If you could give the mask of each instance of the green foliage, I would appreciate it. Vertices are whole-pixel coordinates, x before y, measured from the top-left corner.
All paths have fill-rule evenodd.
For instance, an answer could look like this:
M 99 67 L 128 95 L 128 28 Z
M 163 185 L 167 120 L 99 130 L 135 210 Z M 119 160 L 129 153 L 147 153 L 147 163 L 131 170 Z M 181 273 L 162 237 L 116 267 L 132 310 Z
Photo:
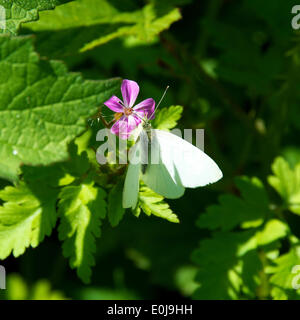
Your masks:
M 4 189 L 0 191 L 0 197 L 5 203 L 0 208 L 0 259 L 5 259 L 12 251 L 15 257 L 24 253 L 25 249 L 30 246 L 35 247 L 42 241 L 46 235 L 50 235 L 57 219 L 56 209 L 55 207 L 57 194 L 56 190 L 51 189 L 45 185 L 33 184 L 27 185 L 22 181 L 18 186 L 14 187 L 8 186 Z
M 126 290 L 114 290 L 103 288 L 95 288 L 91 287 L 93 288 L 84 289 L 80 294 L 80 298 L 84 300 L 137 300 L 138 296 L 131 292 Z
M 171 106 L 168 108 L 164 108 L 158 111 L 156 114 L 155 120 L 153 121 L 153 125 L 156 129 L 165 130 L 173 129 L 177 124 L 178 121 L 181 117 L 183 111 L 183 107 L 179 106 Z
M 22 299 L 159 299 L 164 295 L 200 299 L 300 299 L 299 282 L 300 195 L 299 94 L 300 71 L 299 36 L 291 27 L 293 1 L 255 0 L 226 1 L 222 0 L 102 0 L 50 1 L 0 0 L 5 9 L 6 30 L 0 21 L 0 52 L 0 263 L 7 269 L 7 291 L 0 290 L 1 299 Z M 127 165 L 97 163 L 95 153 L 101 142 L 96 140 L 97 131 L 114 122 L 114 114 L 102 103 L 114 94 L 120 96 L 120 78 L 136 80 L 140 87 L 138 102 L 150 97 L 158 101 L 167 84 L 170 88 L 162 103 L 166 108 L 159 107 L 152 124 L 155 129 L 170 130 L 175 127 L 205 130 L 205 151 L 219 164 L 224 176 L 220 182 L 203 188 L 187 189 L 183 198 L 167 201 L 142 184 L 135 214 L 126 214 L 122 206 L 122 192 Z
M 139 216 L 142 209 L 147 216 L 153 215 L 167 220 L 174 223 L 179 223 L 179 220 L 176 214 L 174 214 L 167 203 L 163 201 L 163 197 L 157 194 L 147 187 L 146 186 L 142 186 L 139 191 L 139 198 L 137 206 L 135 210 L 135 216 Z
M 291 169 L 288 163 L 282 158 L 277 158 L 272 166 L 272 170 L 275 176 L 269 176 L 268 180 L 270 184 L 278 193 L 282 198 L 284 200 L 285 204 L 289 210 L 297 214 L 300 214 L 300 163 L 297 164 L 294 169 Z
M 235 180 L 243 199 L 229 195 L 220 197 L 220 206 L 210 206 L 206 213 L 200 216 L 198 223 L 199 228 L 209 228 L 215 230 L 211 239 L 202 240 L 199 248 L 193 254 L 193 260 L 200 266 L 196 278 L 200 285 L 193 295 L 197 299 L 249 299 L 257 297 L 262 298 L 267 298 L 269 294 L 265 289 L 266 270 L 268 265 L 266 260 L 272 257 L 272 253 L 280 248 L 280 240 L 288 235 L 289 229 L 286 223 L 274 217 L 273 213 L 269 211 L 266 193 L 261 182 L 256 178 Z M 243 231 L 244 227 L 249 230 Z
M 119 86 L 119 80 L 97 81 L 84 81 L 79 74 L 69 73 L 61 62 L 39 60 L 38 56 L 34 51 L 31 38 L 16 38 L 0 37 L 1 54 L 0 71 L 1 71 L 0 130 L 0 138 L 1 142 L 0 149 L 1 158 L 0 163 L 0 176 L 5 178 L 16 179 L 20 163 L 35 165 L 42 164 L 46 165 L 56 161 L 66 160 L 68 156 L 67 149 L 68 143 L 85 130 L 86 123 L 85 119 L 97 112 L 97 105 L 104 102 Z
M 100 237 L 101 231 L 100 232 L 101 220 L 105 218 L 106 214 L 105 192 L 101 189 L 95 187 L 93 183 L 83 183 L 79 186 L 68 186 L 63 188 L 59 196 L 59 213 L 61 221 L 59 228 L 59 236 L 60 240 L 64 241 L 63 246 L 63 252 L 65 257 L 70 257 L 70 264 L 71 268 L 77 268 L 78 276 L 86 283 L 90 282 L 91 272 L 91 268 L 95 263 L 93 255 L 96 251 L 96 247 L 95 238 Z
M 175 281 L 177 286 L 182 294 L 187 297 L 191 296 L 194 291 L 199 287 L 198 283 L 196 283 L 195 278 L 197 272 L 197 268 L 194 266 L 183 266 L 177 270 L 175 277 Z
M 17 274 L 10 274 L 7 279 L 7 288 L 4 295 L 4 300 L 66 300 L 62 292 L 55 290 L 55 291 L 51 289 L 51 284 L 45 279 L 37 281 L 33 286 L 28 286 L 24 279 Z
M 296 275 L 298 272 L 297 266 L 299 266 L 300 261 L 299 250 L 299 246 L 297 246 L 292 248 L 289 252 L 279 257 L 275 261 L 276 266 L 271 266 L 268 271 L 272 274 L 270 281 L 273 287 L 271 291 L 272 297 L 277 300 L 300 299 L 300 291 L 292 287 L 294 280 L 296 285 L 298 285 Z M 295 271 L 292 270 L 296 267 Z
M 220 229 L 224 231 L 228 231 L 241 224 L 242 228 L 246 228 L 258 226 L 262 224 L 269 211 L 268 204 L 268 199 L 264 188 L 261 182 L 256 178 L 251 179 L 246 178 L 242 179 L 236 179 L 236 184 L 241 194 L 242 198 L 232 195 L 222 195 L 219 199 L 220 205 L 208 206 L 206 214 L 199 217 L 198 224 L 199 227 L 211 229 L 211 230 Z M 231 219 L 227 219 L 229 215 Z
M 71 48 L 75 48 L 83 52 L 94 48 L 114 39 L 122 37 L 129 37 L 132 42 L 152 42 L 160 32 L 168 28 L 174 22 L 181 18 L 179 10 L 175 8 L 168 10 L 168 8 L 161 9 L 159 5 L 155 5 L 151 2 L 141 9 L 136 10 L 132 12 L 124 12 L 116 7 L 109 0 L 78 0 L 64 6 L 58 7 L 54 12 L 44 12 L 41 16 L 39 22 L 26 25 L 34 31 L 47 31 L 66 30 L 70 34 L 74 34 L 75 38 L 71 39 L 69 44 Z M 128 1 L 135 8 L 134 1 Z M 77 31 L 72 33 L 72 29 Z M 117 5 L 121 4 L 120 0 Z
M 56 6 L 72 0 L 10 0 L 12 1 L 1 0 L 0 5 L 4 8 L 5 20 L 5 25 L 3 25 L 2 15 L 1 18 L 2 22 L 1 23 L 0 33 L 5 33 L 16 34 L 19 29 L 21 24 L 32 21 L 38 20 L 38 15 L 39 11 L 54 9 Z
M 122 206 L 122 201 L 123 189 L 124 181 L 121 180 L 112 188 L 108 196 L 108 217 L 110 224 L 114 227 L 118 225 L 123 218 L 124 214 L 125 214 L 125 210 Z

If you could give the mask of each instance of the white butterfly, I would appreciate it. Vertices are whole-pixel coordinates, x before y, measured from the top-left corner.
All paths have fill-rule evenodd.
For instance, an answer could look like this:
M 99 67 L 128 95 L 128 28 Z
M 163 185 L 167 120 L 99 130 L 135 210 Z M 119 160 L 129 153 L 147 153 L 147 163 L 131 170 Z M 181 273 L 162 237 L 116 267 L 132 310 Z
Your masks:
M 217 182 L 223 175 L 216 163 L 207 155 L 201 150 L 190 143 L 171 133 L 156 129 L 152 129 L 148 119 L 143 119 L 142 130 L 135 145 L 131 149 L 129 155 L 130 161 L 127 172 L 123 192 L 123 208 L 135 208 L 138 200 L 139 184 L 140 179 L 150 188 L 157 193 L 167 198 L 173 199 L 181 197 L 184 194 L 185 188 L 194 188 L 204 186 L 211 183 Z

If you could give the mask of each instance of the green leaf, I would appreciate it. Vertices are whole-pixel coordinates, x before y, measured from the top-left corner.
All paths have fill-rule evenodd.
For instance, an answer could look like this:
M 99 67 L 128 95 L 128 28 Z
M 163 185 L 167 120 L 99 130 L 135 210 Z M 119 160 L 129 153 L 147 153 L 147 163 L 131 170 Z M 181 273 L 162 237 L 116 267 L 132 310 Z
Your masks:
M 268 244 L 273 242 L 279 239 L 283 238 L 288 234 L 289 230 L 288 226 L 283 222 L 279 220 L 275 219 L 274 219 L 267 221 L 267 222 L 264 226 L 264 230 L 256 232 L 255 240 L 258 246 L 268 245 Z
M 153 123 L 153 127 L 157 129 L 164 130 L 168 130 L 172 129 L 176 126 L 178 121 L 181 117 L 183 111 L 183 107 L 181 106 L 171 106 L 168 108 L 164 108 L 157 111 Z
M 181 5 L 185 5 L 190 3 L 194 0 L 165 0 L 163 3 L 159 0 L 153 0 L 154 3 L 158 3 L 162 5 L 164 4 L 165 5 L 177 5 L 175 6 Z
M 300 163 L 297 164 L 293 170 L 283 158 L 279 157 L 274 162 L 272 166 L 272 170 L 274 174 L 273 176 L 269 176 L 268 179 L 269 184 L 276 190 L 283 199 L 289 210 L 297 214 L 300 214 Z
M 29 24 L 26 26 L 35 31 L 48 31 L 61 30 L 66 31 L 63 38 L 68 39 L 73 47 L 76 41 L 77 50 L 84 51 L 92 49 L 114 39 L 126 36 L 131 38 L 134 42 L 152 42 L 159 33 L 168 28 L 174 22 L 181 18 L 179 10 L 168 7 L 163 8 L 159 5 L 154 5 L 152 2 L 141 9 L 130 12 L 122 11 L 106 0 L 79 0 L 60 7 L 53 12 L 43 12 L 38 23 Z M 70 34 L 74 30 L 73 38 L 65 37 L 66 33 Z M 57 39 L 62 39 L 58 34 Z M 134 8 L 134 1 L 131 1 Z
M 122 200 L 124 181 L 120 180 L 111 190 L 108 196 L 108 217 L 109 221 L 112 226 L 113 227 L 117 226 L 123 218 L 124 214 L 125 214 L 125 210 L 122 206 Z
M 100 228 L 101 224 L 101 219 L 104 219 L 106 214 L 106 203 L 104 199 L 106 195 L 103 190 L 94 186 L 93 183 L 84 183 L 78 186 L 70 186 L 63 188 L 59 196 L 59 214 L 61 221 L 59 228 L 59 238 L 63 242 L 63 252 L 64 256 L 70 258 L 70 264 L 71 268 L 77 268 L 77 275 L 86 283 L 90 282 L 91 272 L 91 267 L 95 265 L 94 255 L 96 251 L 96 246 L 95 239 L 100 237 L 101 232 Z
M 182 295 L 187 297 L 192 295 L 195 290 L 199 287 L 199 284 L 195 282 L 195 277 L 197 272 L 197 268 L 194 266 L 182 266 L 176 271 L 175 278 L 176 287 L 177 287 Z
M 51 288 L 51 284 L 48 280 L 44 279 L 40 280 L 33 286 L 30 298 L 30 300 L 66 300 L 66 298 L 62 292 L 60 291 L 54 290 Z
M 193 260 L 200 267 L 196 279 L 200 285 L 193 295 L 197 299 L 226 299 L 255 298 L 258 294 L 264 298 L 269 294 L 265 284 L 267 277 L 265 270 L 266 261 L 264 257 L 278 249 L 280 245 L 280 240 L 286 237 L 290 232 L 288 225 L 280 220 L 272 218 L 267 195 L 263 185 L 259 179 L 243 177 L 236 179 L 236 184 L 241 196 L 225 195 L 220 197 L 220 204 L 208 208 L 206 213 L 200 216 L 197 223 L 200 228 L 207 228 L 211 230 L 217 230 L 210 239 L 202 240 L 198 249 L 193 254 Z M 236 231 L 238 228 L 247 228 L 247 231 Z
M 13 0 L 9 1 L 5 0 L 0 0 L 0 4 L 1 8 L 0 12 L 1 16 L 1 22 L 0 33 L 9 33 L 15 35 L 20 28 L 20 24 L 28 22 L 38 20 L 39 14 L 38 16 L 39 11 L 53 9 L 57 6 L 71 0 Z M 3 16 L 5 18 L 3 21 Z
M 270 279 L 270 282 L 272 285 L 271 295 L 275 300 L 300 299 L 300 290 L 293 288 L 293 284 L 299 285 L 299 281 L 296 280 L 299 279 L 300 261 L 300 247 L 297 246 L 292 248 L 289 252 L 279 257 L 275 260 L 275 266 L 269 268 L 269 273 L 273 274 Z
M 83 151 L 79 154 L 78 147 L 76 144 L 72 142 L 69 146 L 68 148 L 71 160 L 67 162 L 62 163 L 62 166 L 65 171 L 66 172 L 75 177 L 80 177 L 85 174 L 86 174 L 90 167 L 88 156 L 86 151 Z
M 271 7 L 267 8 L 266 2 L 252 1 L 243 1 L 233 7 L 231 12 L 222 19 L 218 19 L 207 16 L 202 20 L 202 24 L 211 38 L 210 44 L 219 51 L 218 60 L 216 71 L 219 78 L 223 79 L 238 86 L 243 86 L 248 89 L 246 94 L 265 94 L 266 90 L 271 89 L 273 79 L 284 70 L 284 62 L 281 57 L 284 52 L 282 43 L 286 42 L 292 32 L 287 19 L 282 19 L 282 15 L 273 16 L 270 20 L 282 20 L 279 22 L 280 28 L 270 27 L 267 21 L 270 17 L 275 5 L 278 12 L 285 12 L 288 6 L 286 1 L 274 4 L 274 1 L 268 1 Z M 262 50 L 268 38 L 273 38 L 274 42 L 268 46 L 268 50 L 266 52 Z M 251 41 L 243 36 L 246 32 L 251 32 L 256 35 Z M 261 24 L 261 33 L 256 33 L 255 25 Z M 243 23 L 240 19 L 236 19 L 237 16 L 242 16 L 247 19 L 247 23 Z M 253 9 L 254 6 L 257 13 L 249 14 Z M 283 39 L 279 39 L 279 35 L 283 35 Z M 250 3 L 252 8 L 248 8 Z
M 239 299 L 242 294 L 246 294 L 248 298 L 252 298 L 256 296 L 256 288 L 260 285 L 259 272 L 263 272 L 263 266 L 257 249 L 264 248 L 268 252 L 267 246 L 273 244 L 277 245 L 276 241 L 287 236 L 288 228 L 283 222 L 274 219 L 269 221 L 266 225 L 257 230 L 253 229 L 241 232 L 218 232 L 214 234 L 212 239 L 206 239 L 201 241 L 199 249 L 194 251 L 192 257 L 193 261 L 199 265 L 199 271 L 195 279 L 200 283 L 200 287 L 194 292 L 194 298 L 199 299 Z
M 142 299 L 135 293 L 130 290 L 122 288 L 118 289 L 113 289 L 100 287 L 96 287 L 88 286 L 90 287 L 82 288 L 79 293 L 79 298 L 82 300 L 137 300 Z
M 37 282 L 32 286 L 29 287 L 22 277 L 18 274 L 10 274 L 7 279 L 7 290 L 4 290 L 7 292 L 4 297 L 7 300 L 62 300 L 66 299 L 61 291 L 52 290 L 51 285 L 49 281 L 44 279 Z
M 299 163 L 300 163 L 300 148 L 295 146 L 291 146 L 284 148 L 281 152 L 283 158 L 288 162 L 292 169 L 293 168 Z
M 195 299 L 238 299 L 243 286 L 243 258 L 253 247 L 247 248 L 247 244 L 254 234 L 253 231 L 246 231 L 238 233 L 225 233 L 221 232 L 216 234 L 212 239 L 202 240 L 200 244 L 200 248 L 193 252 L 192 259 L 200 267 L 195 280 L 200 283 L 200 287 L 195 291 L 194 296 Z M 252 281 L 255 281 L 255 275 L 261 267 L 261 265 L 256 255 L 252 255 L 250 260 L 247 265 L 249 266 L 249 262 L 251 263 L 253 272 L 247 275 L 248 278 L 251 277 Z
M 174 214 L 167 203 L 163 201 L 164 198 L 153 191 L 147 187 L 143 186 L 140 189 L 139 194 L 139 198 L 137 208 L 135 214 L 135 215 L 139 216 L 141 209 L 143 210 L 146 215 L 150 216 L 151 214 L 156 216 L 167 220 L 174 223 L 179 223 L 179 220 L 176 214 Z
M 46 235 L 49 236 L 56 223 L 57 218 L 56 209 L 56 205 L 57 191 L 46 186 L 45 180 L 42 184 L 38 183 L 29 185 L 22 181 L 17 187 L 8 187 L 0 191 L 0 198 L 6 202 L 0 208 L 0 259 L 5 259 L 12 251 L 15 258 L 24 253 L 25 249 L 30 246 L 34 248 L 38 246 L 43 240 Z
M 121 37 L 127 36 L 132 36 L 134 41 L 140 43 L 148 43 L 154 41 L 156 36 L 164 30 L 168 28 L 174 22 L 182 18 L 178 9 L 174 9 L 163 16 L 158 18 L 156 15 L 154 6 L 150 4 L 142 8 L 144 9 L 135 16 L 134 21 L 137 23 L 133 26 L 123 27 L 117 29 L 117 30 L 99 38 L 85 45 L 80 51 L 83 52 L 94 48 L 114 39 Z
M 23 279 L 19 274 L 13 274 L 15 273 L 11 274 L 7 277 L 7 286 L 6 284 L 7 290 L 3 291 L 1 289 L 0 298 L 2 293 L 5 293 L 2 295 L 5 300 L 25 300 L 29 296 L 29 292 L 28 287 L 24 280 Z
M 86 129 L 85 119 L 96 113 L 97 107 L 113 94 L 119 87 L 120 81 L 116 79 L 104 81 L 84 81 L 79 74 L 69 73 L 61 62 L 40 60 L 38 56 L 34 51 L 31 37 L 10 38 L 1 36 L 0 41 L 0 128 L 0 176 L 9 179 L 17 179 L 19 164 L 44 165 L 67 159 L 68 155 L 67 144 Z
M 242 198 L 232 195 L 223 195 L 219 197 L 220 204 L 211 206 L 207 208 L 206 213 L 200 216 L 196 224 L 201 228 L 207 228 L 212 230 L 219 229 L 226 231 L 233 229 L 237 225 L 242 224 L 242 227 L 247 228 L 255 226 L 258 226 L 263 223 L 264 219 L 269 211 L 268 204 L 268 198 L 264 187 L 260 180 L 256 178 L 250 179 L 245 177 L 243 178 L 237 178 L 235 181 L 238 188 L 241 194 Z

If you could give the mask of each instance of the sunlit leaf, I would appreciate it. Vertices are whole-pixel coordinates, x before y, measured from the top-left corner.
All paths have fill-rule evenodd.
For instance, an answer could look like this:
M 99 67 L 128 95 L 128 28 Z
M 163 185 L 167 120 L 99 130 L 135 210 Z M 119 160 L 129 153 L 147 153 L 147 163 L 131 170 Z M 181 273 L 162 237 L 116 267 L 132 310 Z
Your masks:
M 63 242 L 63 252 L 64 256 L 70 258 L 70 264 L 71 268 L 76 268 L 78 276 L 86 283 L 90 282 L 91 272 L 91 267 L 95 265 L 94 255 L 96 251 L 96 238 L 100 237 L 101 232 L 100 228 L 101 224 L 101 219 L 105 218 L 106 212 L 105 192 L 101 189 L 94 186 L 92 182 L 89 184 L 82 184 L 79 186 L 70 186 L 63 188 L 59 196 L 59 213 L 61 221 L 59 228 L 59 237 Z
M 272 170 L 274 174 L 273 176 L 269 176 L 268 180 L 270 184 L 280 195 L 283 199 L 290 210 L 296 214 L 300 214 L 300 164 L 297 164 L 294 169 L 291 169 L 288 163 L 282 158 L 277 158 L 272 166 Z
M 85 130 L 87 118 L 97 112 L 97 107 L 119 87 L 119 80 L 95 81 L 86 81 L 78 74 L 68 73 L 65 66 L 61 62 L 40 60 L 38 56 L 34 51 L 31 37 L 12 38 L 6 37 L 0 37 L 1 56 L 0 67 L 0 165 L 0 177 L 16 179 L 20 163 L 34 165 L 42 164 L 44 165 L 67 159 L 68 155 L 67 144 Z

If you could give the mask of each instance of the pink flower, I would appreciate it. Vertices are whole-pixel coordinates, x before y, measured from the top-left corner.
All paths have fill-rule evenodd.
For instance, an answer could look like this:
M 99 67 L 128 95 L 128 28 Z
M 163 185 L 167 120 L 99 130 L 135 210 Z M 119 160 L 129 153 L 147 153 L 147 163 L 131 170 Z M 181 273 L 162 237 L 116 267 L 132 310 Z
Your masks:
M 139 88 L 138 84 L 134 81 L 129 80 L 125 79 L 122 83 L 121 88 L 122 95 L 123 97 L 123 101 L 116 96 L 112 96 L 109 100 L 107 100 L 104 104 L 113 111 L 122 115 L 119 120 L 115 122 L 111 129 L 111 132 L 116 135 L 123 139 L 127 139 L 131 133 L 140 123 L 142 121 L 141 118 L 153 118 L 153 113 L 155 109 L 155 102 L 151 97 L 145 100 L 134 106 L 134 104 L 139 93 Z

